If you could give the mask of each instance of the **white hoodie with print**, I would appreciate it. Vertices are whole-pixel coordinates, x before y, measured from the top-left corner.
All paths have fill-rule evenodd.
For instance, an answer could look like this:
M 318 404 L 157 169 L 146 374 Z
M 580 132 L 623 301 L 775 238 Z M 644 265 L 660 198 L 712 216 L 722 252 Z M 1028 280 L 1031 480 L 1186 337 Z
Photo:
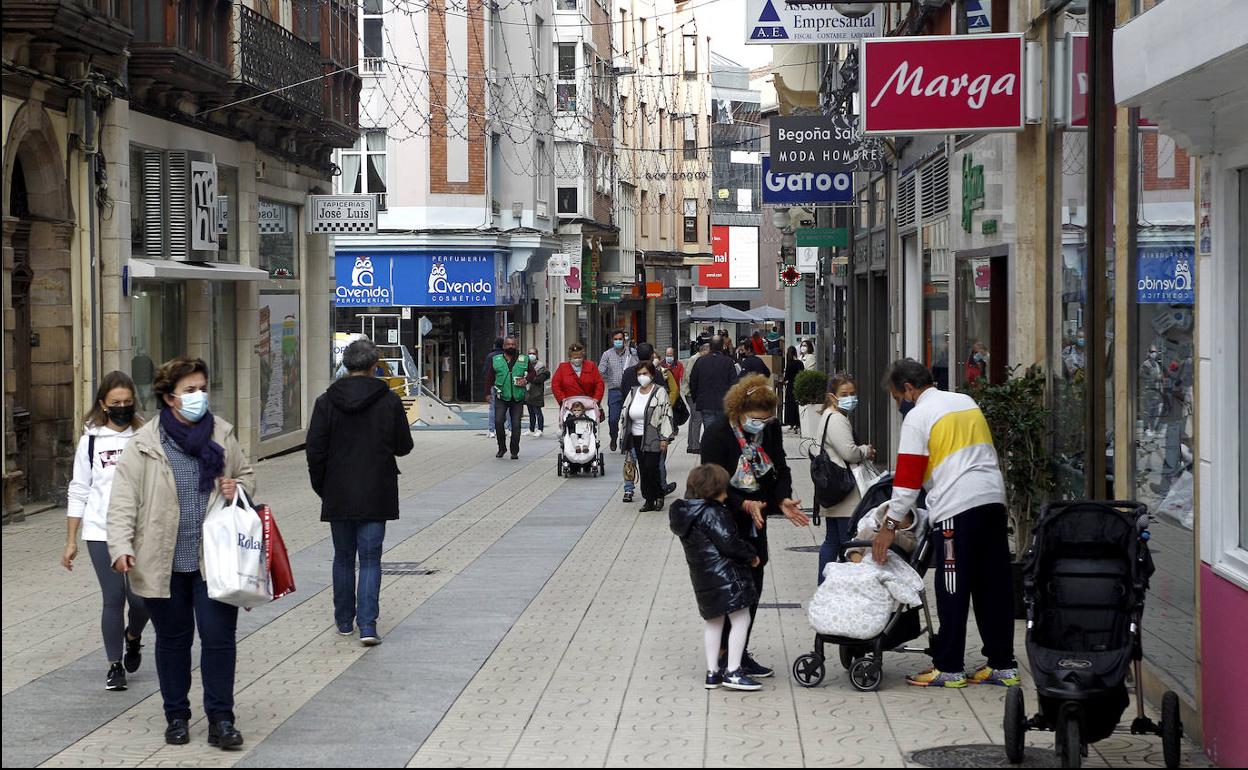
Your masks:
M 107 541 L 106 519 L 110 494 L 116 467 L 123 450 L 136 433 L 131 426 L 120 432 L 107 427 L 88 425 L 79 441 L 75 457 L 73 477 L 68 488 L 68 518 L 82 518 L 82 538 L 87 541 Z M 91 435 L 95 437 L 93 450 L 95 457 L 87 458 Z

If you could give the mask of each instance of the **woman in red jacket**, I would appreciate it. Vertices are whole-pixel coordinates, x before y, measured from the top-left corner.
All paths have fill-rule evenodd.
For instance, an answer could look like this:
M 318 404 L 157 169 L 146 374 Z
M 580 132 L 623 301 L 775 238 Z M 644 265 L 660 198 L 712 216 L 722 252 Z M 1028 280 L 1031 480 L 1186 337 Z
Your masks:
M 589 396 L 600 404 L 605 393 L 605 384 L 596 364 L 585 365 L 585 347 L 579 343 L 573 343 L 568 350 L 568 360 L 560 364 L 552 380 L 552 389 L 555 400 L 561 404 L 567 398 L 578 396 Z

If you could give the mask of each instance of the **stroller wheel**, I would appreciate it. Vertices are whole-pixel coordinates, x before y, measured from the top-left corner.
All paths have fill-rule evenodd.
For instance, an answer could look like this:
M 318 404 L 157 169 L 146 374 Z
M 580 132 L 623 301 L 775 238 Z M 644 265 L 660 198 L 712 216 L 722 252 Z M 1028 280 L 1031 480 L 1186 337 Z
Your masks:
M 561 477 L 565 475 L 564 468 L 564 462 L 562 457 L 557 457 L 557 475 Z
M 1012 764 L 1020 764 L 1024 758 L 1024 738 L 1026 730 L 1026 716 L 1023 692 L 1020 687 L 1012 687 L 1007 691 L 1003 724 L 1004 730 L 1004 744 L 1008 761 Z
M 1080 768 L 1083 754 L 1080 726 L 1079 713 L 1077 708 L 1068 707 L 1060 714 L 1057 729 L 1056 751 L 1061 768 Z
M 857 690 L 863 692 L 871 692 L 877 690 L 882 678 L 882 666 L 870 658 L 858 658 L 853 662 L 849 672 L 851 685 Z
M 1164 761 L 1167 768 L 1175 768 L 1180 767 L 1183 732 L 1178 696 L 1173 691 L 1168 691 L 1163 695 L 1162 706 L 1162 715 L 1160 728 L 1162 740 Z
M 807 653 L 796 659 L 792 668 L 793 677 L 802 687 L 813 687 L 819 685 L 825 677 L 825 665 L 823 659 L 812 653 Z

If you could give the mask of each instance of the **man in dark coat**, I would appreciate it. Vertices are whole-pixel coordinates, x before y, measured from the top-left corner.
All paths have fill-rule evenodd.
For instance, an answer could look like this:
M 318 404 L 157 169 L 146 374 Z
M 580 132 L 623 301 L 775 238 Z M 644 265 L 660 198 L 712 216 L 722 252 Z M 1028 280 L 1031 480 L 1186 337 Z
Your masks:
M 741 350 L 741 355 L 739 362 L 742 371 L 740 376 L 745 376 L 749 374 L 760 374 L 770 379 L 772 375 L 771 370 L 761 358 L 747 346 L 743 346 Z
M 690 379 L 689 391 L 693 401 L 693 408 L 699 411 L 701 424 L 707 426 L 722 413 L 724 396 L 737 380 L 738 376 L 736 366 L 732 360 L 723 354 L 723 338 L 716 337 L 712 341 L 708 354 L 699 359 L 697 364 L 688 375 Z
M 322 501 L 321 521 L 329 522 L 334 546 L 333 583 L 335 621 L 339 634 L 350 635 L 356 622 L 363 645 L 380 644 L 376 627 L 381 577 L 380 565 L 386 521 L 399 519 L 397 457 L 409 454 L 413 448 L 411 429 L 401 399 L 390 390 L 386 382 L 371 375 L 380 358 L 376 346 L 366 338 L 349 344 L 342 358 L 349 375 L 334 382 L 316 402 L 307 434 L 306 451 L 311 485 Z M 355 567 L 357 553 L 360 564 L 357 595 Z
M 489 406 L 488 438 L 495 439 L 495 428 L 496 406 L 495 400 L 491 397 L 493 390 L 496 375 L 494 367 L 494 359 L 498 356 L 503 354 L 503 337 L 497 337 L 491 352 L 487 354 L 482 372 L 482 380 L 484 384 L 486 400 Z M 507 417 L 508 427 L 510 427 L 510 413 Z

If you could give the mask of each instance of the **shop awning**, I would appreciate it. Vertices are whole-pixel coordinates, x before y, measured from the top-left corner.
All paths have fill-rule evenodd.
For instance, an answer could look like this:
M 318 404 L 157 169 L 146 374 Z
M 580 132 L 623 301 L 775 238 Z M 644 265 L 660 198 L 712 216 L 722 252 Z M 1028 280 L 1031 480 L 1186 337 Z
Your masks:
M 201 263 L 132 258 L 129 263 L 131 279 L 143 279 L 147 278 L 181 280 L 248 281 L 268 280 L 270 276 L 267 271 L 242 265 L 227 263 Z

